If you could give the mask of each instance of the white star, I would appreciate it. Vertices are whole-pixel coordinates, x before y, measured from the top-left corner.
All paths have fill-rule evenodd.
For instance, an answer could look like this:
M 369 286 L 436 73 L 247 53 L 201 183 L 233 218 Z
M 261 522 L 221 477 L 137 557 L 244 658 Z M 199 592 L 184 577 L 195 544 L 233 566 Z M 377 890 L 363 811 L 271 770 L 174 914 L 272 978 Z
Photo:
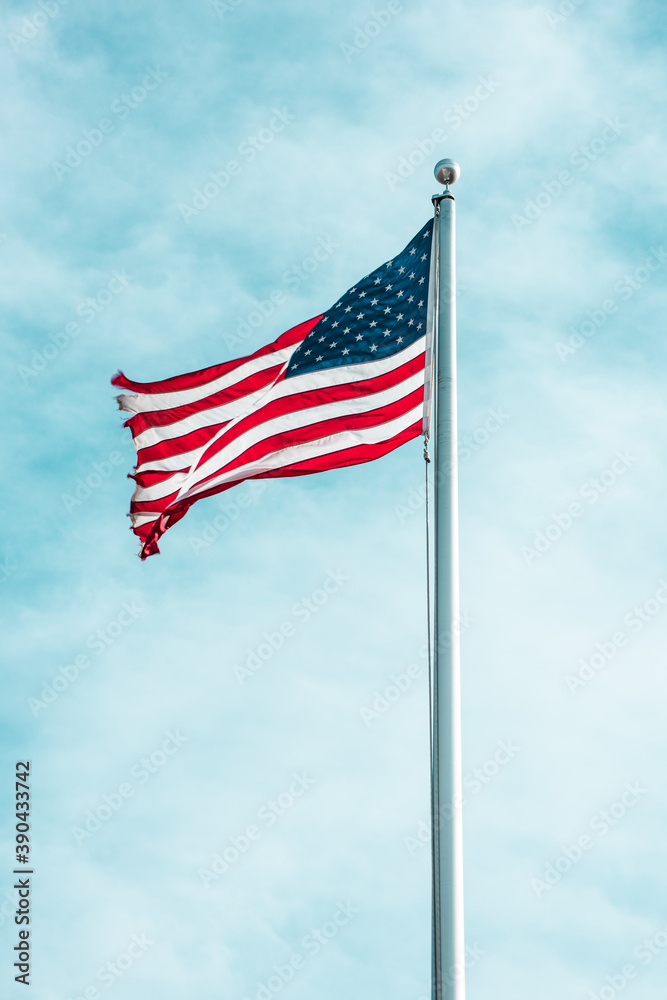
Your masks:
M 319 343 L 324 342 L 325 338 L 324 336 L 323 336 L 318 339 L 318 341 Z
M 386 264 L 387 267 L 391 267 L 393 264 L 393 259 L 389 261 Z
M 399 337 L 396 342 L 400 344 L 403 340 L 403 337 Z
M 307 350 L 306 352 L 305 350 L 305 354 L 306 356 L 311 354 L 311 350 Z
M 385 337 L 390 336 L 390 330 L 388 329 L 386 330 L 385 330 L 383 334 Z
M 425 254 L 423 254 L 420 259 L 423 261 L 425 261 L 427 259 L 427 255 Z
M 416 254 L 416 248 L 411 248 L 409 252 L 411 256 L 412 255 Z
M 385 289 L 387 291 L 391 290 L 393 286 L 390 284 L 388 284 Z
M 350 293 L 352 293 L 356 291 L 357 290 L 356 286 L 350 289 Z
M 337 346 L 337 341 L 336 343 L 335 341 L 330 343 L 329 347 L 334 348 Z
M 418 307 L 422 307 L 423 305 L 423 300 L 419 300 L 418 305 Z
M 357 317 L 358 320 L 364 318 L 364 314 L 360 312 Z
M 408 321 L 408 325 L 410 326 L 414 325 L 414 321 L 415 320 L 411 319 Z
M 377 350 L 377 345 L 373 344 L 370 348 L 371 352 L 373 352 Z
M 421 329 L 423 323 L 421 322 L 417 324 L 417 329 Z
M 403 318 L 403 314 L 400 314 L 400 312 L 397 316 L 397 321 L 401 320 Z
M 391 311 L 390 307 L 386 307 L 384 310 L 384 314 L 389 314 Z
M 355 338 L 356 341 L 359 341 L 363 339 L 361 334 L 358 334 Z
M 380 279 L 379 277 L 375 279 L 374 284 L 377 285 L 381 283 L 381 277 Z
M 350 328 L 348 327 L 346 327 L 343 332 L 346 334 L 350 332 Z
M 345 348 L 344 350 L 343 348 L 342 354 L 345 355 L 349 354 L 349 349 Z
M 293 364 L 291 367 L 291 370 L 293 370 L 297 368 L 297 364 Z
M 378 300 L 379 299 L 375 298 L 371 300 L 371 305 L 374 306 L 378 304 Z
M 409 274 L 409 278 L 410 280 L 414 279 L 415 275 L 414 271 Z
M 414 301 L 414 296 L 410 296 L 408 299 L 408 303 L 409 301 L 410 303 Z
M 418 282 L 420 285 L 424 283 L 425 279 L 424 277 L 421 277 Z
M 316 358 L 316 362 L 322 361 L 323 360 L 323 356 L 319 356 Z
M 398 292 L 397 295 L 398 298 L 402 297 L 404 294 L 404 290 L 403 292 L 402 290 Z
M 404 273 L 405 269 L 406 268 L 402 267 L 398 269 L 400 274 Z
M 372 328 L 376 326 L 377 324 L 377 322 L 375 321 L 371 321 L 370 326 Z
M 362 298 L 366 296 L 366 292 L 364 291 L 359 294 L 359 298 Z
M 332 328 L 334 328 L 338 326 L 338 321 L 336 321 L 332 324 Z

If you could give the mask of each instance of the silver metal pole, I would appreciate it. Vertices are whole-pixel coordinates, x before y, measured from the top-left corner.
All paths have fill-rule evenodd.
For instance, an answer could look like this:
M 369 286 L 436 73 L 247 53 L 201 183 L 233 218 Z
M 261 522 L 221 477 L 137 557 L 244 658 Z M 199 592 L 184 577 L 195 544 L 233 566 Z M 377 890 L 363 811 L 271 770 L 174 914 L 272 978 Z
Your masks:
M 460 167 L 453 160 L 441 160 L 435 168 L 436 179 L 446 187 L 443 193 L 434 196 L 439 230 L 438 261 L 435 403 L 435 571 L 433 703 L 433 808 L 432 825 L 433 847 L 433 1000 L 465 1000 L 465 953 L 463 907 L 462 801 L 460 663 L 457 429 L 456 348 L 455 203 L 450 187 L 460 176 Z

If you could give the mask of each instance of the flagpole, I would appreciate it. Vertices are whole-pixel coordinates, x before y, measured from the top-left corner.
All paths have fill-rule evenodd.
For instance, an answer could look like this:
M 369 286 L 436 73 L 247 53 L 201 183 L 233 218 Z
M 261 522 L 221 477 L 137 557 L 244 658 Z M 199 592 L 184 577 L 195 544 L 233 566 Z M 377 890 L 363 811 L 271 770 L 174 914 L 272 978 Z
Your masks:
M 465 1000 L 465 955 L 463 911 L 462 806 L 459 577 L 456 347 L 455 203 L 450 187 L 460 176 L 459 164 L 447 159 L 436 164 L 435 177 L 446 189 L 433 197 L 436 215 L 438 257 L 435 311 L 436 328 L 435 347 L 435 464 L 434 487 L 435 511 L 435 564 L 432 755 L 433 939 L 432 1000 Z

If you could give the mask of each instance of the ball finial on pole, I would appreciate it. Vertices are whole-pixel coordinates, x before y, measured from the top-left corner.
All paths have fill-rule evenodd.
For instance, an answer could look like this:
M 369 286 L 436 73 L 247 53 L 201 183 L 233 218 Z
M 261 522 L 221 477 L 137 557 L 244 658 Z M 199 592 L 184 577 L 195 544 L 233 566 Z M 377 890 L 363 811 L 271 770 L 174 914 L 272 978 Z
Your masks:
M 458 163 L 451 159 L 442 159 L 436 165 L 434 172 L 435 178 L 443 185 L 448 186 L 456 182 L 460 176 L 460 167 Z

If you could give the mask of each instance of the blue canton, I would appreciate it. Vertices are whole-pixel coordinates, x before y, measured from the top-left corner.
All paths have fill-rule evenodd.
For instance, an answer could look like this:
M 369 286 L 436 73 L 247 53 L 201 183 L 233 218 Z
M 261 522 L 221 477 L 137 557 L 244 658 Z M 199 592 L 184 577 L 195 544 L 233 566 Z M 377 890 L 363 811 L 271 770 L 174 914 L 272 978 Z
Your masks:
M 425 334 L 433 221 L 431 219 L 401 253 L 365 277 L 346 293 L 319 321 L 292 356 L 286 378 L 312 371 L 382 359 L 402 351 Z

